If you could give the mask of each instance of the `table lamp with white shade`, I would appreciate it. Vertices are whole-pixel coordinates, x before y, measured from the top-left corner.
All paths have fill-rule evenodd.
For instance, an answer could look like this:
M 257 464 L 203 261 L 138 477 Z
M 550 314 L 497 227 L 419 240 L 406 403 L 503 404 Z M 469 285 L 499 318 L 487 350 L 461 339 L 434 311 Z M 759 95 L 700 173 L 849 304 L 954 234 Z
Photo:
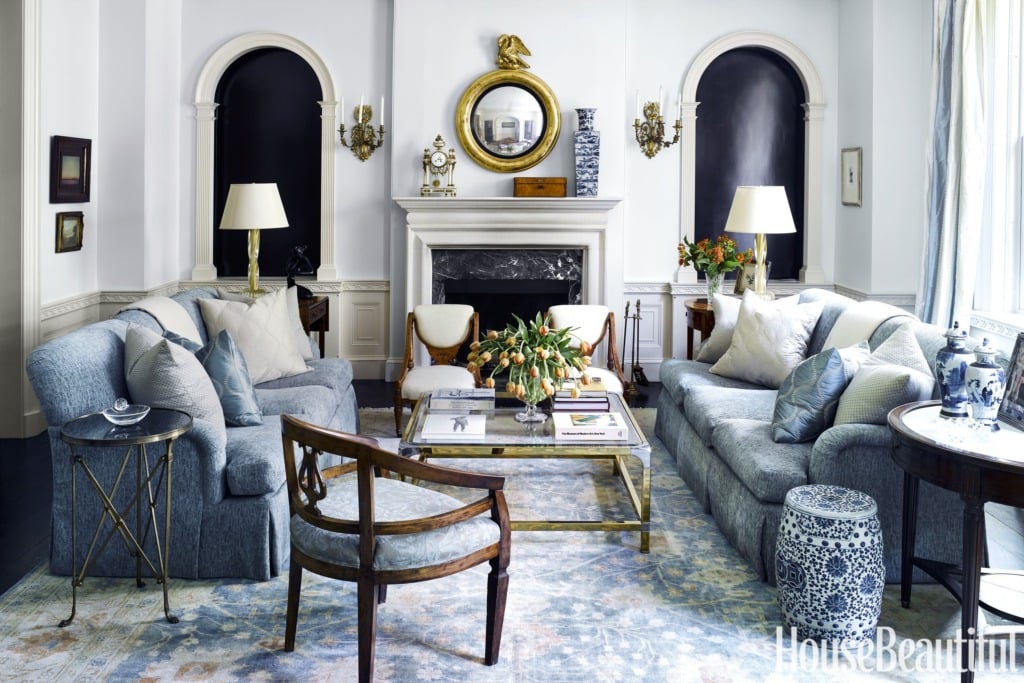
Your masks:
M 767 234 L 777 234 L 794 233 L 796 230 L 784 186 L 740 186 L 736 189 L 724 231 L 736 233 L 751 233 L 755 235 L 754 257 L 755 261 L 754 292 L 765 299 L 774 298 L 767 290 Z
M 287 219 L 276 183 L 247 183 L 243 184 L 231 184 L 229 190 L 219 228 L 223 230 L 248 230 L 248 253 L 249 257 L 247 294 L 254 297 L 263 292 L 259 287 L 259 273 L 258 260 L 261 230 L 289 227 Z

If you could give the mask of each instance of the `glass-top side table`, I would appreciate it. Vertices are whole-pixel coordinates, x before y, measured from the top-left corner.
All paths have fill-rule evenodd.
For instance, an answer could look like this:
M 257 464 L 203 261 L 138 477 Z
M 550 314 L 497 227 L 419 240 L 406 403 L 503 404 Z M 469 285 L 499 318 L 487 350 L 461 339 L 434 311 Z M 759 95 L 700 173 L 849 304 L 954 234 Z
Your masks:
M 1005 619 L 1024 624 L 1024 603 L 1021 599 L 1024 572 L 983 568 L 985 529 L 984 503 L 993 502 L 1024 508 L 1024 432 L 1002 421 L 998 431 L 971 428 L 968 423 L 939 418 L 940 402 L 935 400 L 907 404 L 893 409 L 887 417 L 893 439 L 892 458 L 904 471 L 901 564 L 901 604 L 906 608 L 910 606 L 913 567 L 917 566 L 944 585 L 961 602 L 961 631 L 964 641 L 961 652 L 961 682 L 973 682 L 974 643 L 980 632 L 1021 632 L 1017 627 L 979 628 L 979 606 Z M 916 556 L 915 551 L 919 483 L 921 479 L 958 494 L 963 503 L 963 546 L 960 566 Z
M 71 448 L 72 540 L 72 593 L 73 601 L 71 615 L 59 623 L 60 628 L 69 625 L 75 617 L 77 602 L 77 587 L 83 583 L 92 559 L 104 549 L 116 533 L 120 535 L 129 551 L 136 558 L 136 584 L 142 587 L 142 563 L 146 564 L 156 580 L 162 584 L 165 619 L 170 623 L 178 623 L 178 618 L 170 614 L 167 586 L 169 544 L 171 520 L 171 469 L 173 442 L 192 427 L 192 418 L 186 413 L 175 410 L 154 408 L 139 422 L 132 425 L 118 426 L 111 423 L 100 413 L 92 413 L 69 421 L 61 428 L 61 437 Z M 77 570 L 77 472 L 80 468 L 102 501 L 104 509 L 93 535 L 81 568 Z M 124 450 L 118 474 L 107 490 L 92 472 L 88 464 L 88 459 L 113 457 L 109 452 L 99 453 L 89 449 L 123 446 Z M 118 509 L 113 502 L 133 459 L 136 465 L 136 491 L 124 509 Z M 161 487 L 164 489 L 164 535 L 162 544 L 158 533 L 157 503 Z M 156 564 L 142 548 L 146 538 L 152 531 L 156 549 Z M 151 459 L 146 445 L 164 442 L 164 451 Z M 130 530 L 125 517 L 134 505 L 135 511 L 135 531 Z M 109 518 L 111 525 L 104 535 L 104 525 Z

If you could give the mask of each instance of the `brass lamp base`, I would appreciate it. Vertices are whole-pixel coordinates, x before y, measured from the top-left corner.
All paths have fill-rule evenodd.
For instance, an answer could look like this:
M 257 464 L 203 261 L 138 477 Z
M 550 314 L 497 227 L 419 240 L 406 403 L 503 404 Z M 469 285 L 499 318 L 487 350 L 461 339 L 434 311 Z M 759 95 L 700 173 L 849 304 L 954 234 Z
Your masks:
M 774 300 L 775 295 L 767 290 L 767 233 L 755 233 L 754 255 L 755 265 L 754 276 L 754 284 L 753 289 L 754 293 L 764 300 L 769 301 Z
M 248 254 L 249 258 L 248 275 L 248 288 L 244 293 L 250 297 L 255 298 L 267 292 L 259 287 L 259 273 L 258 258 L 260 246 L 260 229 L 250 229 L 248 232 Z

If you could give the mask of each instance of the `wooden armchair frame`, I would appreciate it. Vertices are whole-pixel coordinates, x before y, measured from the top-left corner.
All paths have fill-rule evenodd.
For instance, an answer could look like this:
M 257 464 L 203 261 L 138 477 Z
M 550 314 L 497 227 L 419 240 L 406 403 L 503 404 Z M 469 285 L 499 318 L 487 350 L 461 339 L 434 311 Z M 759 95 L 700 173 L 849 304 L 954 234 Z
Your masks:
M 401 375 L 396 382 L 395 389 L 394 410 L 396 430 L 396 436 L 401 436 L 401 426 L 404 406 L 414 406 L 416 398 L 403 398 L 403 385 L 409 373 L 415 366 L 415 339 L 427 349 L 432 365 L 454 365 L 458 351 L 467 340 L 474 341 L 479 338 L 479 314 L 473 311 L 466 335 L 455 344 L 451 346 L 440 347 L 429 344 L 420 337 L 414 311 L 407 314 L 405 345 Z M 481 382 L 479 371 L 466 369 L 472 376 L 476 386 L 480 386 Z
M 286 621 L 285 651 L 294 650 L 303 569 L 328 577 L 357 583 L 359 679 L 361 683 L 372 682 L 375 646 L 377 605 L 385 601 L 387 585 L 422 581 L 450 575 L 488 561 L 492 567 L 487 580 L 485 663 L 491 666 L 498 661 L 508 582 L 507 568 L 510 556 L 510 521 L 503 490 L 504 477 L 471 473 L 408 459 L 380 449 L 375 439 L 347 434 L 303 422 L 289 415 L 282 415 L 282 438 L 291 516 L 297 515 L 311 525 L 334 533 L 357 535 L 359 539 L 359 566 L 328 563 L 303 553 L 292 542 Z M 499 526 L 499 541 L 459 558 L 444 563 L 399 570 L 376 570 L 373 565 L 378 536 L 417 533 L 451 526 L 486 513 Z M 423 518 L 386 522 L 375 521 L 374 483 L 383 471 L 393 472 L 410 479 L 486 491 L 483 497 L 445 513 Z M 357 475 L 359 519 L 337 519 L 322 514 L 317 504 L 328 495 L 328 480 L 353 472 Z M 321 470 L 318 463 L 319 453 L 332 453 L 354 459 L 348 463 Z M 296 452 L 301 453 L 301 462 L 296 462 Z
M 608 310 L 601 332 L 596 340 L 584 340 L 591 344 L 592 352 L 607 338 L 606 361 L 606 368 L 616 376 L 625 390 L 627 384 L 617 349 L 615 317 L 612 311 Z M 550 310 L 545 314 L 550 320 L 551 312 Z

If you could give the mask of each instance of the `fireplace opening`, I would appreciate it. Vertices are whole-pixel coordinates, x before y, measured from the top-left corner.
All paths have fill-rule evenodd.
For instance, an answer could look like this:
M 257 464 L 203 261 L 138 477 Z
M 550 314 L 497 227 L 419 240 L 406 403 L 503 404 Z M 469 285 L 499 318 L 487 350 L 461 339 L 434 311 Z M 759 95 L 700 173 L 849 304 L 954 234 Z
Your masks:
M 464 279 L 444 281 L 445 294 L 444 302 L 452 304 L 469 304 L 479 313 L 481 334 L 492 329 L 502 329 L 514 320 L 512 313 L 529 323 L 539 313 L 543 314 L 550 306 L 574 302 L 574 294 L 578 284 L 572 281 L 543 279 L 521 279 L 517 280 L 497 279 Z

